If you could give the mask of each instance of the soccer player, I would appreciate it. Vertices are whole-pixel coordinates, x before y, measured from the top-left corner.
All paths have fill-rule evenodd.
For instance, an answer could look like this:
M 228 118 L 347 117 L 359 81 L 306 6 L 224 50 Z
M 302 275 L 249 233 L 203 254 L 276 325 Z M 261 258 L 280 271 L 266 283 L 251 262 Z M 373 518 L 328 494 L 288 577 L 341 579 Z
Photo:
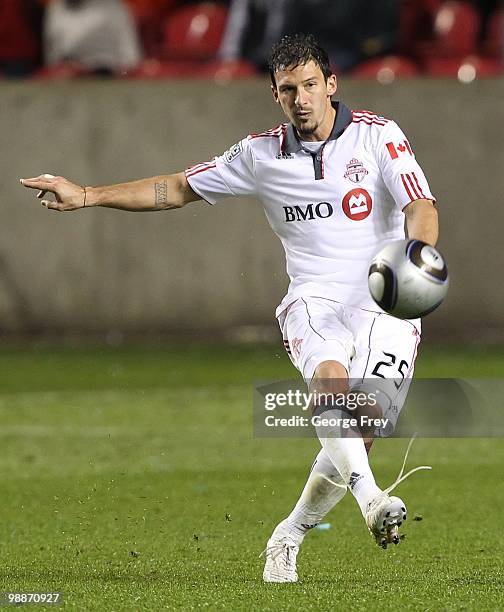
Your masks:
M 401 320 L 385 314 L 371 299 L 367 286 L 367 271 L 370 260 L 389 241 L 404 238 L 404 223 L 410 237 L 435 245 L 438 234 L 437 213 L 429 186 L 406 137 L 395 122 L 369 111 L 352 111 L 342 102 L 331 101 L 337 89 L 336 76 L 331 73 L 326 53 L 311 36 L 300 34 L 283 38 L 272 50 L 269 62 L 273 96 L 289 121 L 263 133 L 249 135 L 221 155 L 179 173 L 104 187 L 82 187 L 63 178 L 46 174 L 20 182 L 27 187 L 39 190 L 43 205 L 52 210 L 69 211 L 97 206 L 133 211 L 176 209 L 201 198 L 211 204 L 227 196 L 254 195 L 261 201 L 270 224 L 284 246 L 291 284 L 276 313 L 289 355 L 313 391 L 346 394 L 352 380 L 394 381 L 394 392 L 388 391 L 389 404 L 378 407 L 393 425 L 406 397 L 420 336 L 420 322 Z M 400 498 L 388 495 L 393 487 L 382 490 L 377 485 L 367 458 L 372 436 L 356 431 L 345 437 L 321 427 L 316 429 L 321 445 L 306 484 L 292 512 L 278 524 L 268 542 L 263 579 L 267 582 L 297 582 L 296 557 L 305 534 L 327 514 L 349 489 L 354 496 L 370 532 L 382 547 L 399 542 L 398 528 L 406 517 L 406 506 Z M 327 414 L 344 414 L 329 402 L 325 407 Z M 45 198 L 47 192 L 54 194 L 55 200 Z

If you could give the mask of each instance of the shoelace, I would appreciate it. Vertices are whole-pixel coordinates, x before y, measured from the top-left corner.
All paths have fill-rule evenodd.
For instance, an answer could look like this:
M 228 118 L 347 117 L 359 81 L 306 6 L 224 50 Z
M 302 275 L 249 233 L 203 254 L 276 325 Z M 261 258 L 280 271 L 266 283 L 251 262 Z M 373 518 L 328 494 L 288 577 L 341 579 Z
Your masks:
M 416 472 L 422 470 L 430 470 L 433 468 L 430 466 L 419 466 L 412 469 L 403 475 L 408 456 L 412 445 L 417 435 L 416 432 L 411 438 L 408 444 L 401 469 L 395 481 L 388 487 L 384 491 L 384 493 L 388 494 L 392 492 L 397 486 L 411 475 Z
M 414 473 L 421 470 L 430 470 L 433 468 L 430 466 L 419 466 L 412 469 L 405 474 L 403 474 L 409 453 L 412 445 L 414 441 L 417 436 L 416 432 L 411 438 L 408 444 L 405 454 L 401 469 L 395 481 L 388 487 L 384 489 L 383 493 L 389 494 L 402 482 Z M 348 485 L 337 483 L 333 481 L 326 476 L 321 474 L 323 478 L 335 486 L 340 488 L 347 489 Z
M 287 567 L 292 565 L 291 553 L 291 549 L 293 549 L 297 546 L 284 543 L 282 544 L 277 544 L 273 546 L 267 547 L 260 553 L 259 557 L 262 557 L 264 555 L 269 554 L 272 560 L 276 561 L 277 557 L 281 555 L 285 548 L 286 549 L 287 555 Z

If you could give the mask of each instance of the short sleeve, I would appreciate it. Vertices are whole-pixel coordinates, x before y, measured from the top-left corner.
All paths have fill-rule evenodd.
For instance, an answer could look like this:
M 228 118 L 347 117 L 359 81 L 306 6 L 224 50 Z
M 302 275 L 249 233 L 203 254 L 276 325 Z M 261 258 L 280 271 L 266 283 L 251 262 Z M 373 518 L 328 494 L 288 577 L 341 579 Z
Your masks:
M 249 140 L 247 137 L 234 145 L 223 154 L 207 162 L 194 165 L 186 170 L 185 174 L 190 186 L 198 195 L 211 204 L 215 204 L 220 199 L 232 196 L 241 196 L 254 195 L 256 191 L 255 163 Z
M 410 202 L 420 199 L 429 199 L 435 202 L 435 198 L 432 194 L 426 178 L 416 159 L 411 146 L 405 135 L 395 122 L 389 121 L 382 131 L 377 146 L 376 154 L 379 167 L 384 181 L 395 202 L 403 210 Z

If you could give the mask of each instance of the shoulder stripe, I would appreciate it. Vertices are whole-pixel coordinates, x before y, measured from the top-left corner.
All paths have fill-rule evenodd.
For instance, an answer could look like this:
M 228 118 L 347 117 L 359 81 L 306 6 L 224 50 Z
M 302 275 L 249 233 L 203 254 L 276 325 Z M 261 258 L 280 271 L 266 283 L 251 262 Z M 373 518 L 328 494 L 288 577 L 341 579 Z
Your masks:
M 382 127 L 386 125 L 386 122 L 380 121 L 376 119 L 358 118 L 354 118 L 352 123 L 364 123 L 367 125 L 377 125 L 382 126 Z
M 203 168 L 212 164 L 215 163 L 214 160 L 209 160 L 209 161 L 201 163 L 196 164 L 192 166 L 187 169 L 187 172 L 193 172 L 193 171 L 198 169 Z
M 185 171 L 186 178 L 189 178 L 194 176 L 200 173 L 216 167 L 216 163 L 215 162 L 210 164 L 205 165 L 202 167 L 198 167 L 197 169 L 191 168 Z
M 353 116 L 357 116 L 360 118 L 365 117 L 373 119 L 376 119 L 387 122 L 391 121 L 387 118 L 383 116 L 377 115 L 377 114 L 370 111 L 362 110 L 357 110 L 353 111 Z
M 262 138 L 280 138 L 281 134 L 282 133 L 275 134 L 271 134 L 264 133 L 260 134 L 251 134 L 250 137 L 251 139 Z

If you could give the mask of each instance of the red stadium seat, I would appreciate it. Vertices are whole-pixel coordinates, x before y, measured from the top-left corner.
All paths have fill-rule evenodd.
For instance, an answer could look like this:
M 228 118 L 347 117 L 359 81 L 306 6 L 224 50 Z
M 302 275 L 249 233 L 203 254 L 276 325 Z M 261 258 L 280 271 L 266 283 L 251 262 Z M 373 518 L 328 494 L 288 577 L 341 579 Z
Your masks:
M 425 68 L 428 75 L 433 77 L 450 78 L 457 78 L 462 82 L 469 83 L 479 78 L 492 77 L 498 76 L 503 74 L 503 69 L 502 62 L 498 60 L 490 58 L 485 58 L 478 56 L 468 56 L 462 60 L 457 58 L 431 58 L 426 61 Z
M 165 59 L 204 60 L 214 59 L 218 51 L 227 20 L 227 10 L 223 5 L 212 2 L 204 2 L 178 9 L 169 17 L 165 25 L 163 50 Z
M 136 21 L 141 22 L 148 20 L 152 20 L 156 18 L 165 18 L 169 12 L 173 10 L 178 2 L 178 0 L 126 0 L 126 3 L 129 7 Z
M 27 2 L 23 2 L 20 0 L 1 0 L 0 5 L 0 62 L 10 63 L 8 62 L 18 63 L 22 62 L 35 63 L 39 50 L 39 45 L 36 28 L 30 16 L 34 11 L 34 7 L 29 7 Z
M 370 60 L 361 64 L 351 72 L 353 77 L 375 79 L 383 84 L 387 84 L 391 83 L 397 79 L 401 78 L 416 77 L 419 73 L 418 67 L 410 60 L 406 58 L 398 56 L 386 56 L 386 57 Z
M 399 47 L 400 53 L 409 56 L 416 55 L 417 45 L 423 41 L 432 39 L 433 27 L 435 16 L 444 0 L 400 0 L 400 40 Z
M 481 24 L 480 15 L 472 5 L 466 2 L 448 1 L 440 6 L 435 15 L 434 22 L 434 41 L 427 54 L 436 56 L 451 57 L 462 57 L 475 53 Z
M 162 35 L 163 25 L 169 15 L 175 8 L 179 0 L 126 0 L 135 21 L 145 55 L 148 57 L 156 57 L 160 55 L 162 47 Z

